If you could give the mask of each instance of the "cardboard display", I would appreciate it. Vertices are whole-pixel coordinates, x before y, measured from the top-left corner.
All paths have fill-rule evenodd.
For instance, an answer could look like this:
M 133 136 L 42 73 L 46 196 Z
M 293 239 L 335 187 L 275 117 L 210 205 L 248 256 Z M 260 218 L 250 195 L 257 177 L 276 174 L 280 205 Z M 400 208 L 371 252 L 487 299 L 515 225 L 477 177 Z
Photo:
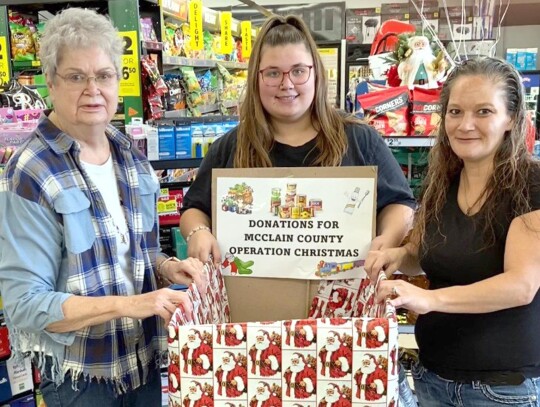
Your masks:
M 224 273 L 225 283 L 231 309 L 231 320 L 237 322 L 268 320 L 301 319 L 307 317 L 312 301 L 319 287 L 319 281 L 315 280 L 268 278 L 228 276 Z M 371 181 L 372 189 L 366 200 L 371 205 L 370 216 L 371 229 L 369 235 L 363 237 L 366 242 L 370 243 L 375 234 L 376 196 L 376 180 L 377 172 L 376 167 L 315 167 L 311 168 L 283 168 L 253 169 L 213 170 L 213 189 L 212 193 L 213 211 L 213 232 L 219 239 L 219 230 L 216 226 L 217 212 L 220 199 L 217 194 L 217 177 L 231 177 L 236 179 L 240 176 L 245 180 L 252 178 L 269 178 L 284 179 L 290 181 L 294 179 L 309 178 L 351 179 L 351 187 L 355 186 L 354 179 L 366 179 Z M 355 278 L 365 278 L 365 272 L 361 269 L 356 269 Z M 321 190 L 319 196 L 325 196 Z M 325 193 L 331 194 L 332 190 Z M 345 278 L 338 274 L 339 278 Z M 236 215 L 241 217 L 246 215 Z

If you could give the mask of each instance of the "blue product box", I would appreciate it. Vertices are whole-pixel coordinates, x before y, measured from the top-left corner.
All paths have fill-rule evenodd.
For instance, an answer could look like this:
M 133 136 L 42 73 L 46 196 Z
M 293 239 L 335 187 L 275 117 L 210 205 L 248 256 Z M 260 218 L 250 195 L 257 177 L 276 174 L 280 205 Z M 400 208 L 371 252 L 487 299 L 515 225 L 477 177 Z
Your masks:
M 518 49 L 516 59 L 516 61 L 515 68 L 521 71 L 526 69 L 526 50 L 524 49 Z
M 8 372 L 7 366 L 5 360 L 0 363 L 0 402 L 6 401 L 12 397 L 11 387 Z
M 177 159 L 192 158 L 192 146 L 191 127 L 190 123 L 186 121 L 187 122 L 177 122 L 175 128 L 175 134 L 176 150 L 175 155 Z
M 527 48 L 526 51 L 526 70 L 536 70 L 537 68 L 537 58 L 538 48 Z
M 33 395 L 27 395 L 12 401 L 9 406 L 12 407 L 35 407 L 36 403 Z
M 508 48 L 506 51 L 506 61 L 513 65 L 515 68 L 517 61 L 517 53 L 518 49 L 514 48 Z
M 204 154 L 203 150 L 204 146 L 204 135 L 205 127 L 204 123 L 200 122 L 192 122 L 191 125 L 192 149 L 192 158 L 202 158 Z
M 168 125 L 162 125 L 158 127 L 159 153 L 159 159 L 161 160 L 176 159 L 175 131 L 175 127 Z

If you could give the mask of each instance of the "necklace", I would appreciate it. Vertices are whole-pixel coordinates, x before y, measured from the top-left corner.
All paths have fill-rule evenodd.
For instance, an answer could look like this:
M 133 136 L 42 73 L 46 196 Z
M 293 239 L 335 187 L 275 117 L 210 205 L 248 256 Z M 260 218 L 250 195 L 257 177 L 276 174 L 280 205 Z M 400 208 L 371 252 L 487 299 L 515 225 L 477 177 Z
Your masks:
M 129 238 L 129 231 L 127 228 L 123 233 L 115 222 L 113 218 L 111 216 L 111 221 L 117 232 L 117 234 L 120 238 L 120 242 L 123 244 L 128 244 Z
M 463 196 L 465 203 L 466 208 L 465 212 L 467 216 L 471 216 L 471 213 L 474 208 L 480 203 L 486 191 L 484 190 L 478 197 L 471 206 L 470 204 L 469 206 L 468 197 L 467 199 L 468 191 L 468 183 L 467 179 L 463 175 L 463 170 L 460 175 L 461 182 L 463 183 Z

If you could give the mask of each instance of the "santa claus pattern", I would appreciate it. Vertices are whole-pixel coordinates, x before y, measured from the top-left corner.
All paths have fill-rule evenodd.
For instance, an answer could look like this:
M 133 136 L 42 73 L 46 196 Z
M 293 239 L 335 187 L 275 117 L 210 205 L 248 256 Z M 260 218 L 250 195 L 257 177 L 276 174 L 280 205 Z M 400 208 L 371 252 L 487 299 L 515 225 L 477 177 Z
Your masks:
M 200 376 L 207 375 L 212 369 L 212 364 L 213 352 L 211 344 L 212 344 L 212 327 L 209 327 L 210 333 L 206 330 L 200 331 L 199 329 L 193 328 L 188 331 L 187 339 L 180 352 L 184 362 L 183 373 L 187 375 Z
M 257 329 L 254 340 L 251 344 L 249 351 L 250 369 L 251 375 L 269 378 L 276 376 L 281 372 L 281 328 L 279 325 L 275 331 L 272 326 L 265 326 L 264 329 Z
M 284 335 L 285 339 L 284 343 L 284 347 L 301 348 L 315 347 L 316 343 L 316 331 L 317 325 L 315 320 L 311 320 L 299 321 L 291 320 L 284 322 Z
M 320 375 L 325 378 L 344 378 L 351 373 L 352 365 L 352 336 L 346 332 L 337 330 L 329 330 L 325 329 L 319 337 L 319 349 L 318 356 L 320 360 Z

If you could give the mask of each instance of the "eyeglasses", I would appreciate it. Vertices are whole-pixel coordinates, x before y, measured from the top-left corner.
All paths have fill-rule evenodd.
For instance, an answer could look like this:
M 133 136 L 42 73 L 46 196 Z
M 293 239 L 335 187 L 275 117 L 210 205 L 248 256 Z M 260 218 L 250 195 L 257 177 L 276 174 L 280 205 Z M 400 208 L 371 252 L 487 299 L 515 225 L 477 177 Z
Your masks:
M 290 81 L 295 85 L 300 85 L 304 84 L 309 80 L 311 71 L 313 67 L 312 65 L 299 65 L 287 71 L 283 71 L 277 68 L 270 67 L 260 70 L 259 72 L 261 75 L 263 83 L 268 86 L 275 87 L 280 86 L 284 79 L 285 75 L 288 76 Z
M 72 73 L 64 76 L 57 73 L 54 74 L 56 75 L 65 81 L 68 86 L 77 89 L 83 89 L 87 87 L 90 79 L 93 79 L 98 87 L 102 88 L 110 86 L 118 82 L 119 76 L 116 72 L 104 72 L 93 76 L 89 76 L 85 74 L 77 73 Z

